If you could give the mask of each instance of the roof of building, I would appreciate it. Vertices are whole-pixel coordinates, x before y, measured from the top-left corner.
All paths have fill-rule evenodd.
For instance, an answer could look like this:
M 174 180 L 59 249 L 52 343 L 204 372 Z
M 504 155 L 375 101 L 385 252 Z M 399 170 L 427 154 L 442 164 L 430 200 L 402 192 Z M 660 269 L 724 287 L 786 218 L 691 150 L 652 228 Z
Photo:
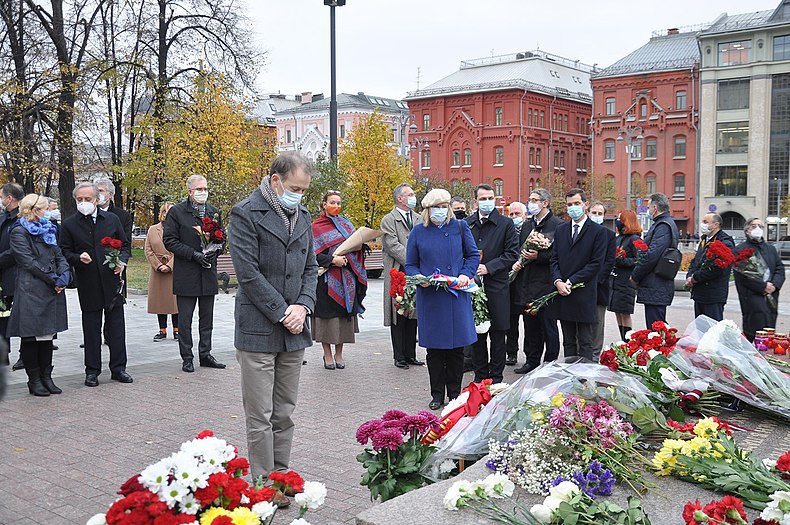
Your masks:
M 364 94 L 366 93 L 360 92 L 356 94 L 340 93 L 337 96 L 337 104 L 338 110 L 352 108 L 373 110 L 377 108 L 385 112 L 408 112 L 408 106 L 405 101 Z M 317 100 L 284 110 L 279 116 L 307 113 L 325 112 L 329 111 L 330 100 L 328 97 Z
M 703 37 L 715 34 L 747 30 L 777 23 L 785 23 L 788 21 L 776 20 L 771 20 L 776 10 L 769 10 L 738 14 L 733 15 L 723 14 L 706 29 L 700 32 L 700 36 Z
M 622 76 L 637 73 L 682 69 L 686 69 L 699 62 L 699 50 L 697 42 L 698 31 L 693 31 L 681 33 L 674 33 L 670 29 L 667 34 L 652 37 L 647 43 L 614 63 L 593 76 L 595 78 Z
M 257 120 L 259 124 L 275 125 L 275 120 L 274 115 L 278 112 L 286 110 L 301 105 L 301 102 L 295 96 L 289 97 L 285 95 L 277 94 L 270 94 L 264 96 L 258 100 L 256 105 L 252 112 L 251 116 Z
M 594 67 L 538 50 L 528 52 L 490 57 L 462 62 L 459 70 L 440 80 L 422 89 L 409 93 L 406 100 L 446 95 L 516 88 L 539 92 L 563 98 L 591 102 L 592 91 L 589 80 Z

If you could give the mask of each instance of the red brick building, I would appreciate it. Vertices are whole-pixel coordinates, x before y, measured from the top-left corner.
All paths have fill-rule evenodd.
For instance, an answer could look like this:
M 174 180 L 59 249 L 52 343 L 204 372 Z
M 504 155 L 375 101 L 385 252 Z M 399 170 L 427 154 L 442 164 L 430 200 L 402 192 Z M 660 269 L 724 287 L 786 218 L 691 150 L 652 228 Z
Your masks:
M 592 67 L 541 51 L 533 51 L 462 62 L 458 71 L 420 90 L 410 93 L 406 99 L 414 121 L 410 138 L 413 147 L 411 158 L 414 170 L 420 177 L 477 184 L 490 183 L 503 202 L 526 201 L 531 189 L 542 186 L 557 194 L 570 186 L 584 185 L 590 164 L 591 145 L 588 125 L 591 115 L 592 96 L 589 79 Z
M 671 213 L 680 230 L 691 233 L 695 231 L 697 152 L 697 133 L 699 98 L 699 54 L 695 32 L 680 32 L 674 29 L 652 37 L 648 43 L 610 66 L 592 75 L 593 103 L 593 171 L 603 179 L 608 195 L 608 217 L 614 217 L 619 210 L 627 207 L 628 193 L 628 155 L 630 134 L 631 173 L 631 208 L 638 211 L 640 199 L 643 207 L 651 193 L 660 192 L 670 197 Z

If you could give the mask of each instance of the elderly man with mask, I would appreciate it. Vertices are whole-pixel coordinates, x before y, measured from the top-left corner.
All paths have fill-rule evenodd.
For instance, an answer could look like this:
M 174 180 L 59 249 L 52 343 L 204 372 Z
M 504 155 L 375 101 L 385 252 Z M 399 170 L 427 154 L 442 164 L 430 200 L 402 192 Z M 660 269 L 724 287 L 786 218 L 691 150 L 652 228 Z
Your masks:
M 182 360 L 182 371 L 189 373 L 194 372 L 194 362 L 192 328 L 192 319 L 196 305 L 199 310 L 199 342 L 198 346 L 199 364 L 203 367 L 223 369 L 225 365 L 217 361 L 211 354 L 212 342 L 214 302 L 218 289 L 216 259 L 221 250 L 204 253 L 201 238 L 195 228 L 201 227 L 204 217 L 216 221 L 222 232 L 222 219 L 219 210 L 207 202 L 209 194 L 207 179 L 200 175 L 194 174 L 187 178 L 186 186 L 188 191 L 188 198 L 173 206 L 168 213 L 164 223 L 163 241 L 166 249 L 174 254 L 173 269 L 173 293 L 177 296 L 179 343 L 179 348 Z
M 785 281 L 785 267 L 775 247 L 764 241 L 764 222 L 758 218 L 752 218 L 745 223 L 744 232 L 746 236 L 746 240 L 735 247 L 736 255 L 748 249 L 754 250 L 752 257 L 763 263 L 766 270 L 761 278 L 748 277 L 736 268 L 735 275 L 735 283 L 738 294 L 743 318 L 742 327 L 746 337 L 753 342 L 756 332 L 765 328 L 775 328 L 777 319 L 779 292 Z
M 730 251 L 734 251 L 735 246 L 732 237 L 721 229 L 722 223 L 722 217 L 715 213 L 709 213 L 703 216 L 699 230 L 702 235 L 702 239 L 687 273 L 686 288 L 691 289 L 691 297 L 694 302 L 694 311 L 695 317 L 705 315 L 717 321 L 723 320 L 724 307 L 728 297 L 731 268 L 727 267 L 723 269 L 715 266 L 703 269 L 702 264 L 706 257 L 708 247 L 716 241 L 722 242 Z

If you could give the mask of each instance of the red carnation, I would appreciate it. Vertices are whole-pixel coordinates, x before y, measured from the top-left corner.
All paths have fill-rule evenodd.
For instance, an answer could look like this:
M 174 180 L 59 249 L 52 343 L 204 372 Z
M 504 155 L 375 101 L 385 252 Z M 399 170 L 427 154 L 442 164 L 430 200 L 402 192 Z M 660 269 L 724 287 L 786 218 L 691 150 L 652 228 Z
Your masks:
M 741 250 L 736 257 L 735 261 L 739 263 L 749 259 L 750 258 L 754 255 L 754 249 L 750 248 L 746 248 L 746 249 Z
M 204 223 L 202 226 L 202 230 L 207 233 L 209 233 L 213 231 L 215 229 L 213 224 L 209 223 Z
M 285 481 L 286 485 L 290 487 L 293 492 L 302 492 L 304 489 L 304 480 L 299 474 L 294 471 L 287 471 L 285 477 Z
M 213 236 L 215 239 L 216 240 L 221 242 L 224 238 L 224 234 L 221 230 L 217 230 L 213 232 Z
M 633 242 L 633 246 L 637 249 L 641 251 L 647 251 L 648 249 L 648 245 L 641 239 L 637 239 Z
M 214 435 L 213 431 L 209 430 L 203 430 L 197 435 L 197 439 L 203 439 L 209 437 L 213 437 Z
M 226 472 L 232 475 L 236 475 L 238 477 L 247 475 L 249 471 L 250 463 L 246 458 L 242 457 L 236 457 L 228 462 L 226 468 Z
M 693 503 L 689 501 L 685 504 L 682 515 L 686 525 L 699 525 L 704 522 L 697 521 L 695 518 L 695 515 L 698 511 L 702 511 L 702 507 L 698 499 Z M 698 515 L 696 517 L 703 517 Z
M 636 364 L 639 366 L 647 366 L 649 360 L 649 356 L 647 352 L 643 351 L 642 351 L 637 354 L 636 359 Z
M 140 474 L 136 474 L 123 483 L 117 493 L 126 496 L 134 492 L 147 490 L 138 480 Z
M 776 468 L 781 472 L 790 473 L 790 450 L 778 458 Z
M 608 367 L 613 371 L 617 371 L 619 367 L 619 362 L 617 359 L 615 351 L 610 348 L 600 353 L 600 364 Z
M 268 487 L 264 487 L 257 490 L 250 488 L 244 493 L 249 498 L 250 502 L 249 505 L 251 506 L 257 503 L 265 501 L 272 501 L 276 493 L 275 489 Z
M 740 523 L 737 519 L 739 515 L 742 520 L 746 521 L 746 515 L 743 503 L 739 498 L 726 494 L 718 504 L 719 510 L 723 515 L 727 523 Z M 736 520 L 736 521 L 729 521 L 731 520 Z
M 617 247 L 616 250 L 616 257 L 619 258 L 625 258 L 627 257 L 627 253 L 623 248 L 619 247 Z

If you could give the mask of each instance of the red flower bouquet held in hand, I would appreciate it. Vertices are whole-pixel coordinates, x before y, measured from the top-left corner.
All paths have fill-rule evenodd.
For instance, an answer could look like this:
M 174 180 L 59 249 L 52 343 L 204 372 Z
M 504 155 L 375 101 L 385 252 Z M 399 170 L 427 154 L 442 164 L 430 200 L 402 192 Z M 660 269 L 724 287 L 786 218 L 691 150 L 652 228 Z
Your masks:
M 214 218 L 204 217 L 200 226 L 194 226 L 195 230 L 200 237 L 204 255 L 222 250 L 225 239 L 225 235 L 218 221 L 218 215 L 214 214 Z
M 120 260 L 120 251 L 123 245 L 122 240 L 106 236 L 100 241 L 106 252 L 105 260 L 103 264 L 107 265 L 112 271 L 123 265 Z
M 722 269 L 726 269 L 734 264 L 736 259 L 732 252 L 725 244 L 718 240 L 711 243 L 707 248 L 704 259 L 699 270 L 703 270 L 715 267 Z

